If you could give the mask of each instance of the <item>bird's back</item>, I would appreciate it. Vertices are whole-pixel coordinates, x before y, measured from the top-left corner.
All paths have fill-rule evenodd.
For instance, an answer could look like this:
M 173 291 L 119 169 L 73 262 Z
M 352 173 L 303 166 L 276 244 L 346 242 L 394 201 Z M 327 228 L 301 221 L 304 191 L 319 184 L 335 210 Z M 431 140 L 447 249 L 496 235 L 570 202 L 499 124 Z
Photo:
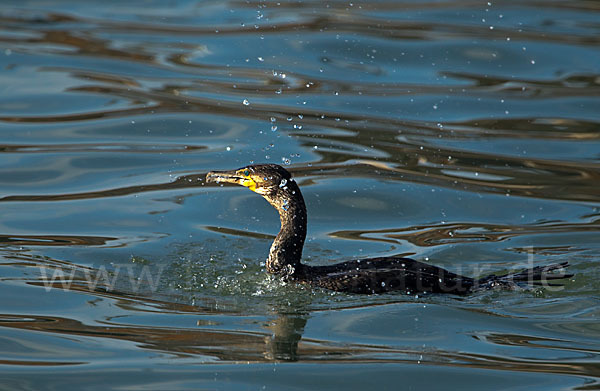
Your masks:
M 326 266 L 312 266 L 302 265 L 294 275 L 294 279 L 314 286 L 342 292 L 357 293 L 381 293 L 395 291 L 400 291 L 412 294 L 424 292 L 433 293 L 443 293 L 464 294 L 470 291 L 475 282 L 472 278 L 459 275 L 435 266 L 413 260 L 409 258 L 393 257 L 379 257 L 345 262 Z

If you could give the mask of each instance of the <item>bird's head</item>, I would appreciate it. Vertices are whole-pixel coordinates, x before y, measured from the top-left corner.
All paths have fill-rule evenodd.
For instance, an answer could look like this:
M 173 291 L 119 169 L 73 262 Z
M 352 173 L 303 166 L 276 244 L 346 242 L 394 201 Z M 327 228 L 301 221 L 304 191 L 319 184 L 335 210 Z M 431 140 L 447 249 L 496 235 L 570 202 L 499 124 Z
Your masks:
M 269 197 L 278 193 L 282 190 L 286 189 L 292 180 L 291 175 L 287 170 L 280 166 L 275 164 L 261 164 L 257 165 L 252 165 L 229 171 L 219 171 L 209 172 L 206 177 L 206 182 L 225 183 L 231 183 L 244 186 L 268 199 Z

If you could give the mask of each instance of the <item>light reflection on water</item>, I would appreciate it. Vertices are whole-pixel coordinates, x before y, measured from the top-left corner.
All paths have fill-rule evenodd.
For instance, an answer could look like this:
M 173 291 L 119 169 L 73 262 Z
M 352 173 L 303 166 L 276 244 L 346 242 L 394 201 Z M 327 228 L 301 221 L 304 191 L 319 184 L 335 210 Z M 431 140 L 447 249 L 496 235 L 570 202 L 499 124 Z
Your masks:
M 0 239 L 0 366 L 6 388 L 111 387 L 246 389 L 253 386 L 277 389 L 326 387 L 366 388 L 375 377 L 382 387 L 396 388 L 401 375 L 405 385 L 428 389 L 444 388 L 557 389 L 598 386 L 598 270 L 600 226 L 600 69 L 598 7 L 592 2 L 498 4 L 483 2 L 202 2 L 190 1 L 114 4 L 62 1 L 51 4 L 12 1 L 0 11 L 0 204 L 2 211 Z M 206 171 L 243 166 L 252 162 L 287 163 L 303 190 L 309 211 L 309 234 L 304 254 L 307 262 L 322 264 L 359 257 L 407 254 L 470 275 L 567 260 L 575 276 L 563 289 L 487 292 L 469 297 L 355 296 L 308 289 L 267 277 L 261 265 L 279 224 L 276 212 L 258 196 L 242 189 L 204 184 Z M 131 376 L 144 369 L 147 377 Z

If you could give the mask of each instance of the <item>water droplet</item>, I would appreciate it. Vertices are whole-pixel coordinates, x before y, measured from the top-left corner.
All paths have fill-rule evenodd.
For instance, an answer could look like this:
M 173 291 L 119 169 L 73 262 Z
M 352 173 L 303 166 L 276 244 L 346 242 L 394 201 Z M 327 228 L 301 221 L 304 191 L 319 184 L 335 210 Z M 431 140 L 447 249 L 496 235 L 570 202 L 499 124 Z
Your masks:
M 245 99 L 242 101 L 243 105 L 247 106 L 251 103 L 246 99 Z
M 274 125 L 273 125 L 271 127 L 271 131 L 275 132 L 276 130 L 277 132 L 278 126 Z
M 258 58 L 257 56 L 258 61 L 263 62 L 264 62 L 264 58 L 259 56 Z
M 281 188 L 285 186 L 286 186 L 287 182 L 287 179 L 283 178 L 280 183 L 279 186 Z
M 276 118 L 274 117 L 270 117 L 270 121 L 272 122 L 276 122 Z

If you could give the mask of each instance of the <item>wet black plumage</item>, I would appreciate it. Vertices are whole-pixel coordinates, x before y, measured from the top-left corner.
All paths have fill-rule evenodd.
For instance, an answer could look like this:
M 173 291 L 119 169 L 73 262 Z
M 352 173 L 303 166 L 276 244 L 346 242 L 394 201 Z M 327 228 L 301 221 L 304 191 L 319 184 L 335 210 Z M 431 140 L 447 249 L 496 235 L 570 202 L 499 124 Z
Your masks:
M 496 286 L 513 286 L 520 283 L 533 284 L 537 281 L 567 278 L 571 276 L 563 272 L 552 273 L 568 266 L 567 262 L 523 270 L 517 273 L 498 276 L 492 275 L 479 279 L 459 275 L 438 267 L 407 258 L 397 257 L 383 257 L 350 261 L 326 266 L 309 266 L 301 263 L 302 251 L 307 231 L 307 216 L 305 203 L 299 188 L 289 172 L 279 165 L 271 164 L 262 164 L 249 166 L 231 171 L 211 172 L 207 173 L 207 182 L 218 182 L 233 183 L 247 187 L 261 195 L 280 213 L 281 229 L 272 244 L 266 266 L 268 272 L 286 279 L 336 291 L 367 294 L 395 291 L 410 293 L 428 292 L 433 293 L 467 294 L 477 289 L 488 288 Z

